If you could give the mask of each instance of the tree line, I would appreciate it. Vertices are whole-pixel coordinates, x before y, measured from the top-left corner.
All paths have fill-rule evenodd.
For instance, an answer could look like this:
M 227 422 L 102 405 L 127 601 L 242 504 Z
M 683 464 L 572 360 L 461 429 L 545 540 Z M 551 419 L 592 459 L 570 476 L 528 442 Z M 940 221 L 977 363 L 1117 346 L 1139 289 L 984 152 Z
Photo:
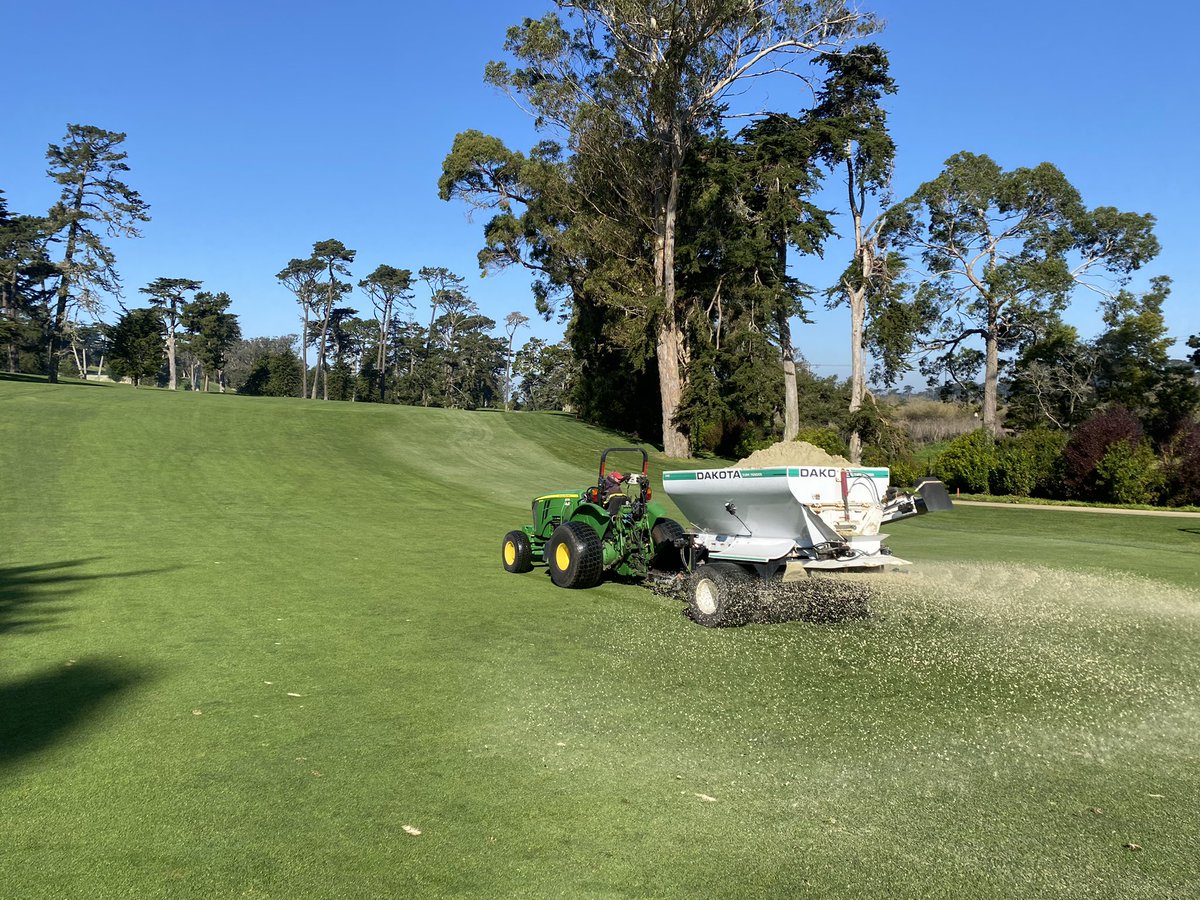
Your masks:
M 160 277 L 138 290 L 148 306 L 122 310 L 114 324 L 101 321 L 104 297 L 122 297 L 122 285 L 108 237 L 139 237 L 138 225 L 149 220 L 149 205 L 123 180 L 129 167 L 122 145 L 126 135 L 87 125 L 69 125 L 64 141 L 48 147 L 49 174 L 62 188 L 59 200 L 46 215 L 11 214 L 0 190 L 0 345 L 8 371 L 43 372 L 53 383 L 63 371 L 85 378 L 93 371 L 139 385 L 149 378 L 169 389 L 224 390 L 230 386 L 244 393 L 463 407 L 520 403 L 527 408 L 559 408 L 569 404 L 574 366 L 565 348 L 534 338 L 518 349 L 514 339 L 530 320 L 519 312 L 510 313 L 499 336 L 496 322 L 481 314 L 460 276 L 440 266 L 412 271 L 382 264 L 356 284 L 376 315 L 364 318 L 348 301 L 355 285 L 349 276 L 356 252 L 335 239 L 314 242 L 310 256 L 292 259 L 276 276 L 299 303 L 300 336 L 244 340 L 228 293 L 203 290 L 203 281 L 187 277 Z M 426 293 L 430 313 L 427 326 L 415 321 L 418 287 Z

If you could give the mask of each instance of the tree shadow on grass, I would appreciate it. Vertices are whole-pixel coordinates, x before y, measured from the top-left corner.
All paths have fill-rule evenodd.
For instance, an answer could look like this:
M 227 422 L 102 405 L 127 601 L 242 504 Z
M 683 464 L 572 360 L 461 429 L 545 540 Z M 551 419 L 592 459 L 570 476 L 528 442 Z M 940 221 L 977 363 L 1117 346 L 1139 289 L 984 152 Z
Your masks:
M 73 661 L 62 666 L 0 684 L 0 767 L 39 751 L 66 737 L 120 694 L 147 676 L 130 667 L 109 662 Z M 72 609 L 67 598 L 84 590 L 88 582 L 105 579 L 125 578 L 162 571 L 152 570 L 89 574 L 83 568 L 99 558 L 85 558 L 44 564 L 0 566 L 0 634 L 30 634 L 60 626 L 55 621 Z
M 106 662 L 89 662 L 85 661 L 36 674 L 0 686 L 0 770 L 65 738 L 133 685 L 146 679 L 144 674 Z
M 1200 535 L 1200 528 L 1179 528 L 1178 530 L 1184 533 Z
M 44 375 L 25 373 L 0 372 L 0 381 L 49 384 L 48 378 Z M 100 382 L 90 379 L 86 380 L 68 376 L 66 377 L 60 376 L 58 384 L 63 385 L 94 386 L 99 386 Z
M 88 574 L 80 569 L 101 558 L 93 557 L 36 565 L 14 566 L 0 566 L 0 635 L 11 632 L 32 632 L 55 627 L 53 619 L 72 608 L 66 604 L 66 597 L 82 590 L 86 582 L 158 573 L 167 569 L 142 570 L 114 573 Z

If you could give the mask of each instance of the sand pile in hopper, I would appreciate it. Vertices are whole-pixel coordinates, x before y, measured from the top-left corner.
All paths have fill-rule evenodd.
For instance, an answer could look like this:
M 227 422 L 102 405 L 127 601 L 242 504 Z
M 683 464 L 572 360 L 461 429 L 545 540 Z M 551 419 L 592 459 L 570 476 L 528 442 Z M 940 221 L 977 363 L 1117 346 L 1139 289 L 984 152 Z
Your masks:
M 840 456 L 835 456 L 816 446 L 804 441 L 781 441 L 771 446 L 758 450 L 734 464 L 733 468 L 762 468 L 784 466 L 835 466 L 842 467 L 851 465 L 850 461 Z

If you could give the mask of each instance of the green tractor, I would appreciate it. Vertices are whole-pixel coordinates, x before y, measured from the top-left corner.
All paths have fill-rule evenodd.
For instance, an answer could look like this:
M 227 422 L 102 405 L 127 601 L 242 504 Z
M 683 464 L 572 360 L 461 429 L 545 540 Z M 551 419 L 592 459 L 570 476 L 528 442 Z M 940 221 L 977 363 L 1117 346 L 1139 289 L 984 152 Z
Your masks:
M 654 571 L 678 569 L 682 566 L 680 550 L 684 532 L 679 523 L 665 515 L 665 509 L 651 500 L 647 453 L 639 448 L 610 448 L 602 451 L 597 482 L 581 490 L 549 493 L 532 500 L 532 524 L 509 532 L 502 541 L 502 562 L 506 571 L 519 574 L 532 570 L 535 559 L 544 562 L 554 583 L 562 588 L 591 588 L 607 576 L 645 579 Z M 606 467 L 611 453 L 636 453 L 641 455 L 641 472 L 625 476 Z

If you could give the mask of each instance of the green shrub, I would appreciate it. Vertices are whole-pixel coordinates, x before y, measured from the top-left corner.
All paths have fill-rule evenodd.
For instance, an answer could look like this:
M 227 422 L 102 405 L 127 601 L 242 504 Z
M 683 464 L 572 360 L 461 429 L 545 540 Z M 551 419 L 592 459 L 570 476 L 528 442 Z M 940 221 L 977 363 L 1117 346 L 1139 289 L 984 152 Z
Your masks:
M 822 449 L 834 456 L 846 457 L 849 449 L 836 428 L 830 426 L 820 428 L 812 427 L 799 430 L 796 440 L 806 442 Z
M 1096 467 L 1096 481 L 1104 499 L 1117 503 L 1132 504 L 1148 504 L 1154 501 L 1163 486 L 1163 474 L 1149 441 L 1144 439 L 1137 442 L 1119 441 L 1110 445 Z
M 949 491 L 959 490 L 975 493 L 985 493 L 989 490 L 991 473 L 997 463 L 994 440 L 986 430 L 979 429 L 954 439 L 933 462 L 933 473 L 944 482 Z
M 878 447 L 870 446 L 864 448 L 862 456 L 862 465 L 872 467 L 886 467 L 890 469 L 890 484 L 899 488 L 910 488 L 914 486 L 919 476 L 916 463 L 908 456 L 889 458 L 887 454 Z
M 995 467 L 991 476 L 992 493 L 1025 497 L 1036 496 L 1052 499 L 1062 497 L 1062 453 L 1068 438 L 1066 434 L 1038 427 L 997 444 Z

